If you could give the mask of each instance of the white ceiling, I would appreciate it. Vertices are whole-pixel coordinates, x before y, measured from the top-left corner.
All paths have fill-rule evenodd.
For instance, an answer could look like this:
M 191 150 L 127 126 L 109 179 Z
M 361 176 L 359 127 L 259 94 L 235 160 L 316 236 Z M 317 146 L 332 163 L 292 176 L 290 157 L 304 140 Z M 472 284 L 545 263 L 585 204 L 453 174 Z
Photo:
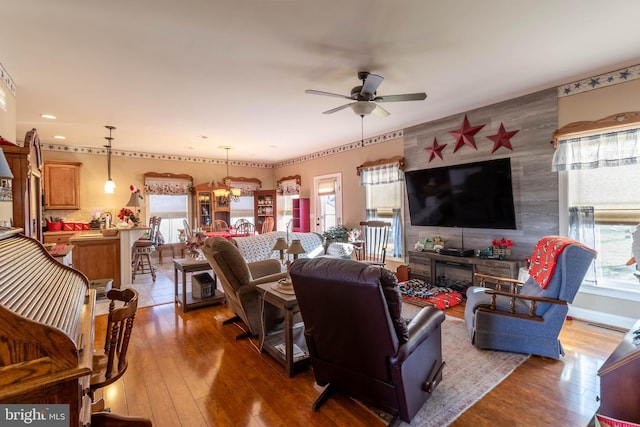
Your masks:
M 74 0 L 13 0 L 2 3 L 0 31 L 0 61 L 17 85 L 17 133 L 19 142 L 30 128 L 37 128 L 42 143 L 62 143 L 53 139 L 54 134 L 67 136 L 63 144 L 102 147 L 108 132 L 103 125 L 115 125 L 113 149 L 224 159 L 225 153 L 219 146 L 232 146 L 231 160 L 277 162 L 361 139 L 361 119 L 349 109 L 325 116 L 321 113 L 349 101 L 304 93 L 306 88 L 349 95 L 351 87 L 358 85 L 357 70 L 367 70 L 385 77 L 377 95 L 427 92 L 427 100 L 384 104 L 390 117 L 366 116 L 363 131 L 366 138 L 623 67 L 640 63 L 640 2 L 628 0 L 543 0 L 535 2 L 520 0 L 322 0 L 122 0 L 100 1 Z M 56 121 L 40 119 L 40 113 L 56 114 Z

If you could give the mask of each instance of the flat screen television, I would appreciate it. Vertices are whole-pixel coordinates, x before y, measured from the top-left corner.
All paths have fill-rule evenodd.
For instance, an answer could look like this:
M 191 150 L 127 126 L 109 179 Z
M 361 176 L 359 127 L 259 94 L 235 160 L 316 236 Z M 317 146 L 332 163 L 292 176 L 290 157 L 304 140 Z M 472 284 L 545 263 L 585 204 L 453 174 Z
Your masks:
M 405 172 L 406 188 L 408 197 L 411 225 L 418 226 L 457 227 L 499 229 L 516 229 L 516 221 L 512 186 L 511 163 L 510 158 L 500 159 L 411 171 Z

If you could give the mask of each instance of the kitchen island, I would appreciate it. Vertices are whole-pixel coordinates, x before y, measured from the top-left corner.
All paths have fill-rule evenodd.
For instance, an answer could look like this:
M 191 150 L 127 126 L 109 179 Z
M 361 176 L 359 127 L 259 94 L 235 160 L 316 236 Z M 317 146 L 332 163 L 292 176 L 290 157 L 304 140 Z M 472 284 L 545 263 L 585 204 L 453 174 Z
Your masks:
M 113 278 L 113 288 L 119 288 L 123 282 L 121 280 L 121 239 L 118 232 L 113 235 L 102 234 L 100 230 L 79 231 L 69 239 L 69 243 L 73 245 L 72 259 L 73 267 L 85 274 L 90 281 Z
M 68 242 L 74 245 L 73 257 L 73 267 L 84 273 L 90 280 L 96 280 L 112 278 L 114 288 L 132 285 L 131 273 L 132 253 L 131 249 L 133 242 L 148 232 L 148 227 L 132 227 L 130 228 L 113 228 L 101 230 L 78 231 L 71 236 Z

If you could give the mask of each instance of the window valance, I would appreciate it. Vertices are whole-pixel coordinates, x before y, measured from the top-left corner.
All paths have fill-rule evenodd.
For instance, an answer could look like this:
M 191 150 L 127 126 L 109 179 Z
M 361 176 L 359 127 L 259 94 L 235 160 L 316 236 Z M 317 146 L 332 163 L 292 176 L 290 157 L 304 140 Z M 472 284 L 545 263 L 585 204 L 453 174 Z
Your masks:
M 576 170 L 627 165 L 640 163 L 640 113 L 625 113 L 616 115 L 594 122 L 580 122 L 567 125 L 554 134 L 554 145 L 556 149 L 552 163 L 552 171 Z
M 193 178 L 189 175 L 183 174 L 159 173 L 151 172 L 144 175 L 145 184 L 144 189 L 144 194 L 167 195 L 188 195 L 192 193 L 193 183 Z
M 234 177 L 226 177 L 222 180 L 228 187 L 233 188 L 237 188 L 241 190 L 241 196 L 253 196 L 255 192 L 261 188 L 261 181 L 256 178 Z
M 292 196 L 300 194 L 301 180 L 300 174 L 299 175 L 291 176 L 285 177 L 277 181 L 277 191 L 281 192 L 284 195 Z
M 360 182 L 362 186 L 370 185 L 390 183 L 401 181 L 403 179 L 404 163 L 404 158 L 399 156 L 388 159 L 381 159 L 376 161 L 366 162 L 357 167 L 357 175 L 360 176 Z

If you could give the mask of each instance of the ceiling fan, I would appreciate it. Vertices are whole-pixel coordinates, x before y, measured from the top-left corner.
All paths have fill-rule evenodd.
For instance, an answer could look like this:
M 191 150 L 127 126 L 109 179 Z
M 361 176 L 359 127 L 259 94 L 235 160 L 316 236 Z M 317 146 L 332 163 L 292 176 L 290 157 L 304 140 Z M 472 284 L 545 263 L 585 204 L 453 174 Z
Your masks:
M 350 96 L 315 90 L 306 90 L 305 93 L 310 94 L 337 97 L 355 101 L 323 112 L 323 114 L 331 114 L 349 107 L 353 110 L 354 113 L 363 117 L 372 113 L 379 116 L 389 116 L 389 112 L 377 104 L 383 102 L 415 101 L 426 99 L 427 95 L 423 92 L 419 93 L 415 93 L 383 96 L 376 93 L 377 90 L 384 78 L 381 76 L 364 71 L 361 71 L 357 73 L 358 79 L 362 81 L 362 85 L 352 88 Z

